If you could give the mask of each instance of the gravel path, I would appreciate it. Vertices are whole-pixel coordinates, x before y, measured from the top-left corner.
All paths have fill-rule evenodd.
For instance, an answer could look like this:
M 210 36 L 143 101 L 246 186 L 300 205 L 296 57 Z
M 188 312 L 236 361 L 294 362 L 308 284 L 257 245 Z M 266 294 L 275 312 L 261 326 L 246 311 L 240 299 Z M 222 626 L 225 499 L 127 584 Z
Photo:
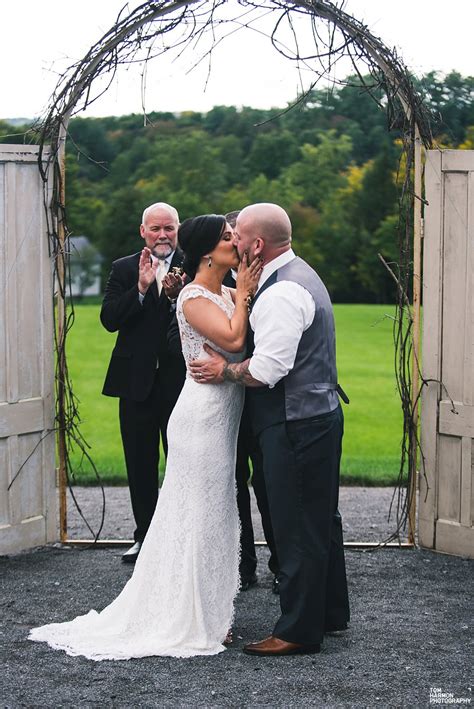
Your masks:
M 382 541 L 396 528 L 396 497 L 394 503 L 392 513 L 389 520 L 390 505 L 394 496 L 394 488 L 387 488 L 342 487 L 340 493 L 340 506 L 344 527 L 344 537 L 346 541 Z M 131 539 L 134 527 L 128 490 L 126 487 L 108 487 L 104 490 L 106 504 L 104 526 L 100 536 L 101 539 Z M 92 487 L 74 487 L 74 494 L 82 512 L 92 528 L 96 532 L 100 525 L 102 506 L 102 494 L 100 488 Z M 68 509 L 68 537 L 72 539 L 91 538 L 91 535 L 72 501 L 69 492 Z M 256 540 L 264 541 L 261 523 L 254 496 L 252 491 L 252 512 Z
M 149 708 L 266 707 L 287 709 L 313 707 L 404 707 L 408 709 L 430 706 L 430 698 L 440 698 L 436 691 L 453 694 L 446 702 L 468 706 L 473 700 L 472 590 L 474 578 L 472 561 L 421 550 L 384 549 L 374 552 L 346 551 L 352 617 L 349 631 L 326 637 L 321 654 L 280 658 L 255 658 L 242 654 L 243 643 L 268 635 L 278 615 L 278 598 L 271 593 L 272 578 L 267 568 L 268 550 L 262 546 L 258 548 L 258 585 L 237 596 L 233 646 L 218 656 L 181 660 L 153 657 L 123 662 L 93 662 L 26 641 L 28 631 L 33 625 L 69 619 L 92 608 L 101 609 L 118 594 L 133 570 L 120 562 L 121 548 L 95 549 L 56 545 L 0 559 L 0 638 L 2 666 L 0 677 L 0 707 L 105 708 Z M 344 488 L 341 499 L 347 538 L 379 538 L 392 529 L 385 520 L 392 491 L 385 489 Z M 115 488 L 107 490 L 107 525 L 104 531 L 110 537 L 129 536 L 132 530 L 127 490 Z M 87 515 L 99 507 L 98 490 L 76 490 Z M 83 536 L 83 530 L 70 510 L 70 536 Z

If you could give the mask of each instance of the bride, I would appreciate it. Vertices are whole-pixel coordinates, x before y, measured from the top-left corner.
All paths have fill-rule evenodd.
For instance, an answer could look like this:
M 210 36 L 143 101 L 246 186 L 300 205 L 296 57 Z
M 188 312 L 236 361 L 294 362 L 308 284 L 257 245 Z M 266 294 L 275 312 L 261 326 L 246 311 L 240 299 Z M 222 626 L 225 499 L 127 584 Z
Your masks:
M 232 624 L 234 598 L 239 588 L 239 526 L 235 488 L 235 466 L 236 444 L 244 393 L 243 388 L 230 383 L 200 386 L 189 375 L 168 424 L 169 450 L 165 477 L 155 513 L 131 577 L 118 597 L 99 614 L 94 610 L 69 622 L 50 624 L 30 630 L 29 640 L 44 642 L 71 655 L 81 655 L 93 660 L 121 660 L 152 655 L 182 657 L 217 654 L 225 649 L 223 643 Z M 179 243 L 185 253 L 184 270 L 193 281 L 182 289 L 177 302 L 177 314 L 185 363 L 207 356 L 203 348 L 205 342 L 220 351 L 231 361 L 240 361 L 247 330 L 247 299 L 256 289 L 262 266 L 256 260 L 249 266 L 244 261 L 240 265 L 231 228 L 223 216 L 207 215 L 186 220 L 179 229 Z M 236 291 L 221 285 L 226 271 L 238 267 Z M 140 265 L 154 278 L 154 269 L 145 248 Z

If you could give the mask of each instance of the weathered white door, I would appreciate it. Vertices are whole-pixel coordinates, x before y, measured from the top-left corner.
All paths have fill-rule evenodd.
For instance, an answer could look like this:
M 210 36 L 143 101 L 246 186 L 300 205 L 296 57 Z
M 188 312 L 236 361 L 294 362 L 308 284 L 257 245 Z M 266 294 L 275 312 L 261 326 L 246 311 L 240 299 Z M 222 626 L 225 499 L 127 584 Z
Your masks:
M 473 443 L 474 433 L 474 151 L 427 151 L 425 180 L 427 205 L 425 216 L 423 299 L 423 378 L 434 380 L 425 387 L 422 396 L 421 441 L 426 470 L 420 469 L 419 539 L 422 546 L 450 553 L 474 557 L 474 447 Z
M 45 222 L 43 185 L 38 168 L 38 148 L 34 146 L 0 145 L 0 554 L 11 553 L 57 539 L 57 495 L 55 485 L 54 401 L 53 360 L 53 313 L 52 276 Z

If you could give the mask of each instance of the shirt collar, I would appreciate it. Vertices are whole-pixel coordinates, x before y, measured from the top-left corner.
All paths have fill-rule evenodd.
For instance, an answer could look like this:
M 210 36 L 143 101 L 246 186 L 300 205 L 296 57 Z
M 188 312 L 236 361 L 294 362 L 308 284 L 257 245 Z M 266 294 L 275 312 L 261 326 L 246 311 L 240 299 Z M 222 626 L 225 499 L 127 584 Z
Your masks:
M 163 261 L 170 267 L 171 263 L 175 253 L 175 251 L 173 251 L 170 255 L 166 257 Z M 151 253 L 151 258 L 153 263 L 159 260 L 157 257 L 152 254 Z
M 262 273 L 260 277 L 257 290 L 261 288 L 266 281 L 275 271 L 288 263 L 297 257 L 291 248 L 287 251 L 286 251 L 270 261 L 263 267 Z

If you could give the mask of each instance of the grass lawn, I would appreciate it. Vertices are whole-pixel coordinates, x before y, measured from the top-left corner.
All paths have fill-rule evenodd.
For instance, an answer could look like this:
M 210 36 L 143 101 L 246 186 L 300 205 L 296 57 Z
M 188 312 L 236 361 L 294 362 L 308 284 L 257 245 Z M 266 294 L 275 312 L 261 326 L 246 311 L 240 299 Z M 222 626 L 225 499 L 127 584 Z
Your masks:
M 343 480 L 346 484 L 352 481 L 362 484 L 393 484 L 398 476 L 400 447 L 402 434 L 402 412 L 397 390 L 394 369 L 394 349 L 392 337 L 394 306 L 362 305 L 335 305 L 338 374 L 339 382 L 349 396 L 350 402 L 348 406 L 343 405 L 345 420 L 345 430 L 341 471 Z
M 344 484 L 386 485 L 394 483 L 398 472 L 400 443 L 402 427 L 400 406 L 396 389 L 393 363 L 392 324 L 393 306 L 355 305 L 335 305 L 339 380 L 351 400 L 350 406 L 343 405 L 345 416 L 345 429 L 342 474 Z M 109 484 L 119 484 L 126 481 L 118 422 L 118 400 L 100 395 L 115 336 L 106 332 L 99 322 L 99 304 L 75 305 L 76 320 L 68 338 L 68 357 L 69 367 L 82 421 L 81 430 L 90 447 L 90 453 L 104 481 Z M 81 465 L 79 452 L 73 452 L 72 458 L 77 483 L 92 483 L 95 477 L 86 464 Z M 160 468 L 163 475 L 163 455 Z

